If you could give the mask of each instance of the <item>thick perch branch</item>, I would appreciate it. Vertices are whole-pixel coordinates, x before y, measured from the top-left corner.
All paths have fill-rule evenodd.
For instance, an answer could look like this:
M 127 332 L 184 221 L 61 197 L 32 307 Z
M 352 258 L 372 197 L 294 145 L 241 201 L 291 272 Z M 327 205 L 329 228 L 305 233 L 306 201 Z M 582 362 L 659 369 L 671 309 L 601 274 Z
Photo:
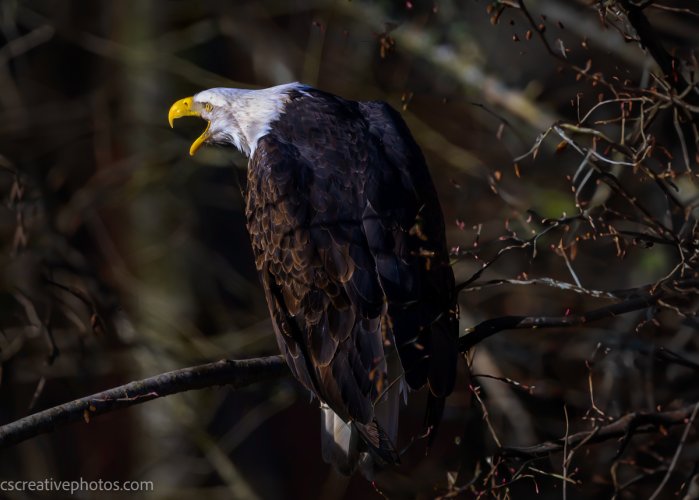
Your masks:
M 169 372 L 114 388 L 60 405 L 28 416 L 0 427 L 0 448 L 7 447 L 47 432 L 62 424 L 89 419 L 100 414 L 141 403 L 172 394 L 219 385 L 230 385 L 236 389 L 261 381 L 276 378 L 286 372 L 286 364 L 281 355 L 247 360 L 225 360 Z M 463 353 L 485 339 L 503 330 L 574 326 L 649 307 L 657 303 L 662 294 L 656 293 L 630 299 L 579 315 L 556 317 L 508 316 L 487 320 L 471 328 L 469 333 L 459 339 L 459 348 Z
M 85 420 L 104 413 L 138 404 L 172 394 L 219 385 L 229 385 L 237 389 L 262 381 L 277 378 L 287 372 L 286 363 L 280 355 L 246 360 L 224 360 L 164 373 L 142 380 L 133 382 L 63 404 L 28 416 L 0 427 L 0 448 L 16 444 L 40 434 L 49 432 L 60 425 L 81 420 Z

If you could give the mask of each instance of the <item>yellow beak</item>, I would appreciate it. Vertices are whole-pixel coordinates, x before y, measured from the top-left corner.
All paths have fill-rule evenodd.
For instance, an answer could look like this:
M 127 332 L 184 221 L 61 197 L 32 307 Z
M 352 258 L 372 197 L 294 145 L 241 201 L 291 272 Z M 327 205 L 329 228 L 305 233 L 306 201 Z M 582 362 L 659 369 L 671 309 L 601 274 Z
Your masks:
M 175 102 L 170 109 L 168 115 L 168 120 L 171 127 L 174 127 L 174 120 L 183 117 L 190 116 L 201 117 L 201 113 L 193 109 L 193 97 L 188 97 Z M 190 148 L 189 154 L 193 156 L 204 142 L 208 139 L 209 135 L 208 133 L 211 122 L 207 122 L 207 126 L 203 133 L 194 141 Z

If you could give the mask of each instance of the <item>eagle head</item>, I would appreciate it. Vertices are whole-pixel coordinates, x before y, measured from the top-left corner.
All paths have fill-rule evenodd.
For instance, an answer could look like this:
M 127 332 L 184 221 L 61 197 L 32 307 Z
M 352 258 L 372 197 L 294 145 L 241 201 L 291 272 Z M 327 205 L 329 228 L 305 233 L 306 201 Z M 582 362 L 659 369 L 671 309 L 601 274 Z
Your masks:
M 190 155 L 194 155 L 201 146 L 206 143 L 232 145 L 249 157 L 254 151 L 258 140 L 269 132 L 271 124 L 284 112 L 284 107 L 289 100 L 289 92 L 305 87 L 297 82 L 259 90 L 252 90 L 229 88 L 212 88 L 175 102 L 169 110 L 168 118 L 171 128 L 174 124 L 174 120 L 186 116 L 195 116 L 207 121 L 206 129 L 190 146 Z

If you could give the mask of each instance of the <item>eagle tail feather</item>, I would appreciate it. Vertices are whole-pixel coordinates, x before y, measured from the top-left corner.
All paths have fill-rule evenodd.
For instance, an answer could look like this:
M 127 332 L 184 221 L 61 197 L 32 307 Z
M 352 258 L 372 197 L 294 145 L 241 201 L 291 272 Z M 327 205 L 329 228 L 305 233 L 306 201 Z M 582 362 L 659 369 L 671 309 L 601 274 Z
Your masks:
M 353 426 L 343 420 L 332 410 L 324 403 L 321 407 L 322 420 L 321 431 L 321 444 L 323 460 L 327 463 L 334 465 L 337 470 L 343 474 L 347 475 L 351 475 L 355 470 L 360 458 L 359 447 L 359 435 Z
M 383 467 L 400 463 L 400 457 L 393 443 L 397 432 L 397 420 L 396 416 L 399 406 L 400 394 L 395 400 L 395 411 L 387 411 L 387 424 L 390 428 L 386 429 L 375 419 L 366 425 L 355 421 L 347 423 L 325 404 L 321 406 L 322 417 L 321 434 L 321 443 L 323 460 L 335 466 L 338 471 L 346 475 L 351 475 L 359 467 L 367 478 L 372 479 L 375 472 Z
M 362 442 L 365 444 L 369 454 L 373 460 L 373 468 L 381 468 L 390 465 L 395 465 L 400 463 L 400 457 L 392 441 L 386 432 L 379 424 L 376 419 L 368 424 L 362 424 L 357 422 L 353 422 L 353 427 L 357 429 Z

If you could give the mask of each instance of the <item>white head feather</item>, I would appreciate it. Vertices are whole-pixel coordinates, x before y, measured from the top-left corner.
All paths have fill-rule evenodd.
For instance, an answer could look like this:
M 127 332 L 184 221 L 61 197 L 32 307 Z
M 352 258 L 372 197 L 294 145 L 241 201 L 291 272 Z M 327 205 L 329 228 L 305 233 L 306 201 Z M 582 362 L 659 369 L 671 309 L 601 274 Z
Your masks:
M 302 84 L 295 82 L 264 89 L 254 90 L 227 88 L 214 88 L 203 91 L 193 96 L 193 102 L 200 112 L 202 117 L 210 122 L 207 132 L 208 136 L 207 142 L 232 144 L 248 157 L 252 156 L 260 138 L 269 132 L 271 124 L 283 114 L 285 105 L 289 100 L 288 93 L 292 90 L 304 91 L 307 87 Z

